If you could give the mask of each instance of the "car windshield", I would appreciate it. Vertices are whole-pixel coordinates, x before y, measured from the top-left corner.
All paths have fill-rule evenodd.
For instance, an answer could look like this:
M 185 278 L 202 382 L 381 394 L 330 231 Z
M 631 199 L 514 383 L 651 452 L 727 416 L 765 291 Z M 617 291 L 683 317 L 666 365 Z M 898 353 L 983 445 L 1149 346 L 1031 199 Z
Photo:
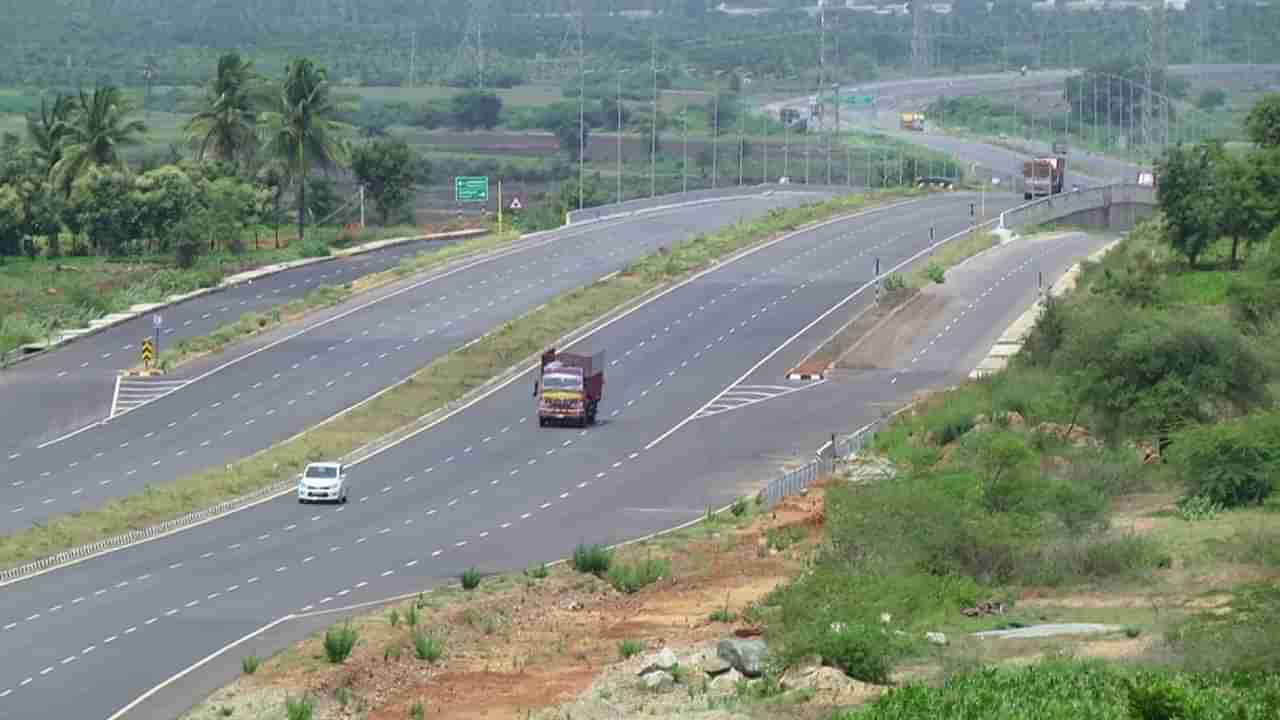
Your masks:
M 338 470 L 336 466 L 311 466 L 307 468 L 306 477 L 310 479 L 335 479 L 338 475 Z
M 544 388 L 550 390 L 581 390 L 581 379 L 575 376 L 565 375 L 548 375 L 544 377 Z

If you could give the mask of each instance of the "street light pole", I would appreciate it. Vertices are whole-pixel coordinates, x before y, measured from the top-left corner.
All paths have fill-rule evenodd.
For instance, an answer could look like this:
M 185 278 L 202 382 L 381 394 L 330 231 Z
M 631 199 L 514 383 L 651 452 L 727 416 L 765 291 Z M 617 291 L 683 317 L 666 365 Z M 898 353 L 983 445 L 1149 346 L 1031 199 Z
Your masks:
M 578 52 L 580 81 L 579 104 L 579 160 L 578 209 L 582 211 L 584 204 L 584 161 L 585 139 L 585 117 L 584 108 L 585 86 L 585 72 L 583 58 L 583 43 L 582 38 L 583 10 L 579 7 L 578 30 Z
M 739 127 L 739 171 L 738 186 L 743 185 L 744 173 L 745 143 L 745 119 L 746 115 L 745 111 L 740 111 L 739 116 L 740 120 Z
M 683 138 L 682 142 L 683 146 L 682 157 L 682 193 L 687 193 L 687 171 L 688 149 L 688 101 L 687 97 L 682 104 Z
M 622 167 L 622 129 L 621 82 L 622 73 L 626 70 L 619 70 L 616 79 L 617 85 L 616 108 L 616 155 L 617 159 L 616 170 L 616 191 L 617 203 L 622 203 L 622 182 L 623 178 Z
M 658 102 L 656 52 L 656 30 L 653 37 L 653 43 L 651 55 L 651 63 L 653 83 L 651 153 L 650 197 L 654 197 L 656 193 L 656 147 L 658 111 Z
M 768 184 L 768 141 L 769 119 L 767 111 L 762 117 L 763 130 L 762 151 L 763 164 L 761 184 Z
M 713 167 L 712 188 L 716 189 L 718 180 L 718 110 L 720 95 L 719 77 L 721 71 L 716 70 L 715 73 L 715 93 L 713 113 Z

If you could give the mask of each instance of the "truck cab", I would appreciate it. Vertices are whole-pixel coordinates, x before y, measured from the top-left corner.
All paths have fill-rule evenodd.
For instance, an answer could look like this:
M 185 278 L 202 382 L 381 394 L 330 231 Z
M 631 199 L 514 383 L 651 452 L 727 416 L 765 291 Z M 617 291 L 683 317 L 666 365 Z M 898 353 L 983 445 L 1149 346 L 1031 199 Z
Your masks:
M 535 382 L 534 389 L 540 426 L 544 427 L 554 422 L 568 422 L 583 427 L 595 423 L 599 403 L 603 395 L 603 378 L 604 357 L 603 353 L 592 356 L 556 352 L 552 350 L 543 354 L 539 377 Z

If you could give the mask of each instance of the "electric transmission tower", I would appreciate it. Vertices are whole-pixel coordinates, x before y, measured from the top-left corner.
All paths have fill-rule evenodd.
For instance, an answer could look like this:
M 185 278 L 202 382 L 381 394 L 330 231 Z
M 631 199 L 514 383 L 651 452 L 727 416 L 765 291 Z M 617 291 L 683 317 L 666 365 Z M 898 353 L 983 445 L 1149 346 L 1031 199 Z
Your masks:
M 1143 142 L 1148 148 L 1156 142 L 1167 143 L 1168 128 L 1167 63 L 1167 14 L 1163 4 L 1158 4 L 1150 9 L 1146 16 L 1145 29 L 1146 33 L 1143 56 L 1145 94 L 1142 111 L 1142 132 Z M 1158 99 L 1155 87 L 1155 74 L 1158 69 L 1164 88 Z
M 488 12 L 488 0 L 469 0 L 468 11 L 461 41 L 450 68 L 450 77 L 456 77 L 462 74 L 474 71 L 477 86 L 482 90 L 485 85 L 485 56 L 484 35 L 489 23 Z
M 912 76 L 917 77 L 925 76 L 929 73 L 930 59 L 929 39 L 926 14 L 928 10 L 923 0 L 912 0 L 911 7 L 913 29 L 912 34 Z

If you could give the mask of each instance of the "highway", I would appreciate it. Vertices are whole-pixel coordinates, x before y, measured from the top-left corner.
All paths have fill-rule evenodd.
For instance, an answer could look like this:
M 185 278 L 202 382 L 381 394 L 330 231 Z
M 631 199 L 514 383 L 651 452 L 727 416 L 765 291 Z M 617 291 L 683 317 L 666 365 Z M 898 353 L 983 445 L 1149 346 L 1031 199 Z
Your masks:
M 876 255 L 885 269 L 928 246 L 927 217 L 942 237 L 966 228 L 971 195 L 946 193 L 804 232 L 717 267 L 611 323 L 579 344 L 585 351 L 605 350 L 610 360 L 600 425 L 587 430 L 539 428 L 531 420 L 530 375 L 522 376 L 428 430 L 352 468 L 352 502 L 344 507 L 300 506 L 289 496 L 190 530 L 170 540 L 147 543 L 23 582 L 0 595 L 0 639 L 10 651 L 0 663 L 0 718 L 91 716 L 124 704 L 166 676 L 275 618 L 415 590 L 449 579 L 468 566 L 495 571 L 562 556 L 576 541 L 614 541 L 690 518 L 738 489 L 701 482 L 696 467 L 726 451 L 686 443 L 698 433 L 671 431 L 707 421 L 689 419 L 737 378 L 761 369 L 760 361 L 870 279 Z M 754 433 L 737 437 L 715 434 L 716 445 L 752 455 L 778 446 L 760 431 L 759 415 Z M 286 642 L 302 625 L 269 635 L 272 643 Z M 849 312 L 871 300 L 866 290 L 843 306 Z M 1006 208 L 1016 201 L 1008 197 L 987 202 Z M 812 393 L 801 388 L 778 402 Z
M 310 318 L 300 327 L 286 327 L 192 364 L 164 378 L 191 382 L 178 390 L 108 421 L 40 447 L 25 447 L 0 458 L 0 532 L 9 533 L 180 477 L 184 474 L 238 459 L 285 439 L 357 403 L 414 372 L 435 358 L 567 291 L 586 284 L 664 246 L 779 207 L 796 206 L 824 196 L 817 188 L 760 195 L 567 228 L 495 255 L 423 277 L 413 277 L 360 296 Z M 81 355 L 96 343 L 70 345 L 65 351 Z M 24 423 L 24 414 L 8 413 L 5 423 Z M 329 269 L 317 269 L 317 283 Z M 36 416 L 41 405 L 30 406 Z
M 105 417 L 110 407 L 117 372 L 140 364 L 140 339 L 153 335 L 152 319 L 148 316 L 130 320 L 80 338 L 67 345 L 26 360 L 0 372 L 0 395 L 6 407 L 22 407 L 22 415 L 7 414 L 0 421 L 0 458 L 40 444 Z M 300 297 L 321 286 L 341 284 L 368 274 L 388 269 L 410 256 L 447 245 L 454 241 L 435 240 L 414 242 L 295 268 L 206 295 L 160 310 L 164 324 L 160 338 L 163 348 L 184 339 L 205 335 L 251 311 L 263 311 Z

